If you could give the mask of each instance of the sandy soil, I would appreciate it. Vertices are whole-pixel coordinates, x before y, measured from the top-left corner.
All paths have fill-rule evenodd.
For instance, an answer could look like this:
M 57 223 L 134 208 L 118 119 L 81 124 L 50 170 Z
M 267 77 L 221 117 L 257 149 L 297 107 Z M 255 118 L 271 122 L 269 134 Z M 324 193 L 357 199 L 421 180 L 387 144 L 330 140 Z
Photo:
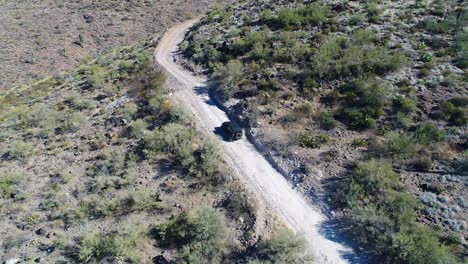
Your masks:
M 363 257 L 359 256 L 351 248 L 335 231 L 332 225 L 326 224 L 331 221 L 318 209 L 308 203 L 304 197 L 292 188 L 285 178 L 264 158 L 246 138 L 235 142 L 226 142 L 217 137 L 224 151 L 226 160 L 246 187 L 256 194 L 260 203 L 270 208 L 291 228 L 297 232 L 303 234 L 309 246 L 311 253 L 315 256 L 317 263 L 363 263 Z M 169 82 L 170 87 L 173 91 L 173 96 L 178 100 L 192 113 L 198 129 L 208 133 L 213 133 L 223 122 L 228 120 L 227 114 L 217 107 L 215 103 L 208 95 L 205 78 L 193 75 L 174 62 L 174 56 L 178 51 L 178 45 L 183 39 L 185 33 L 197 20 L 190 20 L 172 28 L 163 36 L 156 51 L 155 56 L 158 63 L 165 68 L 172 78 Z

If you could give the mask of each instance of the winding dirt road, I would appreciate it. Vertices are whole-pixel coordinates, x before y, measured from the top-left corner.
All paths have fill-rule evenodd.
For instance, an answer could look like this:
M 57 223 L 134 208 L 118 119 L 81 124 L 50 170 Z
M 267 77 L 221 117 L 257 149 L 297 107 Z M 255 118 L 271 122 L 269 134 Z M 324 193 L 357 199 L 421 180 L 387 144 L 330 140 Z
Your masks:
M 227 142 L 220 140 L 225 156 L 226 161 L 232 168 L 245 186 L 259 197 L 261 204 L 265 205 L 280 217 L 291 229 L 303 234 L 317 263 L 328 263 L 332 264 L 356 262 L 349 259 L 355 259 L 353 251 L 342 243 L 336 242 L 340 240 L 333 236 L 334 230 L 324 230 L 323 224 L 327 219 L 321 212 L 310 205 L 299 193 L 292 189 L 285 178 L 271 166 L 271 165 L 255 148 L 246 138 L 233 142 Z M 193 114 L 198 129 L 207 133 L 211 133 L 224 122 L 228 120 L 226 113 L 217 107 L 206 92 L 206 79 L 194 75 L 174 62 L 174 55 L 178 50 L 178 45 L 183 39 L 185 33 L 197 20 L 191 20 L 171 28 L 161 39 L 155 55 L 156 60 L 171 76 L 170 87 L 173 92 L 173 96 L 178 100 Z

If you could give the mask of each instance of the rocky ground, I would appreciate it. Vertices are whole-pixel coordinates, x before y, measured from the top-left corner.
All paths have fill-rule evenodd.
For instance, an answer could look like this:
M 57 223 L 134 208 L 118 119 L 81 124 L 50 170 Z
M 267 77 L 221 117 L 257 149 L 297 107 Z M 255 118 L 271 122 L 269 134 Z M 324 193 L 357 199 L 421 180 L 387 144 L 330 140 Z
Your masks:
M 191 121 L 182 110 L 165 96 L 164 73 L 154 69 L 152 57 L 158 38 L 153 38 L 124 48 L 113 50 L 71 71 L 42 79 L 32 84 L 1 90 L 0 178 L 0 263 L 170 263 L 174 263 L 190 253 L 182 250 L 192 238 L 185 238 L 182 230 L 169 235 L 184 241 L 171 242 L 163 235 L 178 218 L 182 229 L 185 221 L 200 221 L 208 228 L 202 231 L 205 246 L 211 241 L 206 236 L 219 237 L 209 254 L 196 256 L 215 264 L 222 259 L 232 261 L 248 258 L 248 254 L 235 255 L 244 248 L 253 246 L 260 236 L 269 237 L 273 229 L 281 228 L 268 213 L 258 208 L 238 182 L 231 178 L 228 170 L 219 171 L 216 164 L 221 161 L 212 150 L 201 158 L 194 158 L 207 142 L 202 134 L 190 129 Z M 159 148 L 165 140 L 157 137 L 181 137 L 180 132 L 186 133 L 185 157 L 174 149 L 165 151 Z M 255 227 L 255 211 L 270 221 L 260 223 L 261 229 Z M 206 171 L 202 164 L 209 164 L 211 172 Z M 191 232 L 197 228 L 193 222 L 190 227 Z M 160 135 L 150 140 L 150 135 Z M 166 132 L 156 132 L 160 128 Z
M 60 71 L 70 69 L 78 64 L 80 60 L 91 57 L 105 50 L 130 44 L 138 40 L 142 40 L 152 33 L 160 32 L 177 21 L 182 21 L 190 17 L 197 16 L 208 8 L 219 4 L 223 4 L 230 1 L 197 0 L 181 1 L 154 0 L 116 1 L 68 0 L 26 1 L 2 0 L 0 6 L 0 56 L 2 60 L 0 67 L 0 89 L 36 79 L 38 77 L 56 73 Z
M 396 70 L 377 75 L 377 79 L 393 91 L 390 100 L 396 102 L 396 98 L 408 98 L 415 104 L 410 114 L 400 114 L 402 106 L 395 103 L 386 105 L 372 130 L 358 131 L 349 128 L 345 122 L 338 122 L 330 129 L 324 129 L 321 123 L 321 113 L 336 111 L 336 105 L 324 102 L 341 86 L 352 78 L 321 82 L 304 94 L 304 85 L 300 79 L 306 76 L 296 61 L 268 63 L 268 57 L 254 58 L 263 51 L 254 49 L 247 53 L 248 41 L 262 40 L 261 34 L 248 39 L 252 32 L 266 32 L 262 20 L 266 15 L 265 10 L 276 12 L 282 8 L 296 5 L 292 3 L 265 1 L 250 1 L 233 8 L 220 11 L 204 19 L 187 37 L 181 48 L 187 52 L 181 63 L 196 72 L 212 74 L 214 81 L 221 79 L 221 85 L 229 86 L 226 106 L 252 126 L 251 130 L 264 144 L 268 151 L 289 174 L 293 183 L 304 192 L 317 201 L 328 201 L 333 208 L 333 196 L 340 192 L 341 183 L 354 163 L 370 156 L 386 157 L 381 148 L 390 141 L 388 131 L 397 131 L 400 140 L 405 133 L 411 133 L 419 124 L 430 122 L 443 133 L 444 139 L 420 148 L 409 157 L 391 156 L 394 169 L 400 174 L 401 180 L 420 201 L 423 206 L 420 217 L 420 221 L 441 227 L 448 234 L 455 234 L 462 243 L 461 255 L 466 254 L 467 225 L 466 220 L 468 215 L 466 189 L 467 183 L 467 149 L 466 102 L 468 94 L 466 64 L 466 30 L 454 25 L 455 21 L 466 21 L 466 6 L 440 1 L 372 1 L 368 4 L 361 2 L 322 1 L 331 7 L 332 14 L 325 26 L 301 28 L 297 40 L 300 44 L 290 40 L 291 45 L 312 45 L 312 55 L 319 48 L 316 40 L 328 35 L 352 35 L 357 29 L 365 29 L 372 32 L 392 50 L 402 51 L 408 62 Z M 460 112 L 464 119 L 458 123 L 438 117 L 449 100 L 461 97 Z M 229 61 L 235 59 L 243 63 L 237 82 L 229 83 L 222 77 Z M 304 134 L 326 138 L 323 142 L 308 148 L 298 142 L 298 137 Z M 267 28 L 267 45 L 276 52 L 276 47 L 289 47 L 277 40 Z M 276 80 L 276 86 L 271 90 L 261 87 L 265 81 L 263 74 L 267 75 L 266 80 Z M 257 114 L 254 126 L 251 122 L 253 112 Z

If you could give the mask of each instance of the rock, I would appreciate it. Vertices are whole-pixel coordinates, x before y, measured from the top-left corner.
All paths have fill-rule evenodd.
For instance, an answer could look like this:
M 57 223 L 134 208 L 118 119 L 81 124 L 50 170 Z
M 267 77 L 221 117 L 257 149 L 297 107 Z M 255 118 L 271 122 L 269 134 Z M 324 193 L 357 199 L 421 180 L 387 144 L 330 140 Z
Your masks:
M 446 203 L 450 201 L 449 197 L 448 197 L 444 195 L 442 196 L 440 195 L 436 198 L 441 202 Z
M 445 189 L 443 185 L 440 183 L 433 183 L 429 184 L 423 184 L 419 187 L 425 191 L 432 192 L 437 194 L 441 194 Z
M 168 262 L 163 255 L 160 255 L 153 257 L 152 260 L 154 264 L 169 264 L 169 260 Z
M 34 261 L 36 263 L 40 263 L 41 262 L 41 258 L 37 257 L 39 258 L 35 258 Z
M 453 206 L 451 208 L 452 211 L 457 213 L 461 211 L 461 208 L 457 205 Z
M 37 229 L 35 233 L 38 235 L 42 236 L 46 236 L 49 232 L 50 230 L 46 227 L 42 227 L 38 229 Z
M 7 264 L 15 264 L 20 262 L 20 259 L 15 258 L 11 258 L 9 259 L 4 263 Z
M 463 208 L 467 208 L 468 206 L 468 202 L 462 197 L 458 197 L 457 200 L 459 205 Z
M 86 23 L 92 23 L 94 21 L 94 17 L 90 15 L 86 14 L 84 15 L 83 16 L 84 20 L 85 18 Z
M 460 220 L 459 223 L 460 228 L 461 230 L 465 230 L 467 227 L 467 225 L 465 221 L 464 220 Z
M 435 194 L 430 192 L 424 192 L 420 197 L 421 201 L 425 204 L 430 205 L 435 204 L 437 203 L 437 199 Z

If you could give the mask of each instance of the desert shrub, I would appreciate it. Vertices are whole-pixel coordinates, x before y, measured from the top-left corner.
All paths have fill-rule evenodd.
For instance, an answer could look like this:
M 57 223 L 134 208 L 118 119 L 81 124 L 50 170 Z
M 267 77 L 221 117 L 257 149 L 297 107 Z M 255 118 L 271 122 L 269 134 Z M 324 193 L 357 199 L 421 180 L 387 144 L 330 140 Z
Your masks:
M 331 12 L 330 9 L 327 5 L 323 5 L 317 2 L 313 2 L 312 4 L 306 5 L 302 7 L 297 7 L 296 12 L 302 17 L 303 23 L 314 26 L 318 26 L 324 24 L 327 20 L 327 19 Z
M 320 126 L 322 129 L 329 130 L 334 129 L 337 125 L 337 123 L 333 117 L 332 113 L 328 112 L 322 112 L 319 118 Z
M 139 139 L 143 138 L 148 129 L 149 125 L 147 122 L 142 119 L 138 119 L 133 122 L 132 123 L 130 127 L 130 135 L 135 138 Z
M 20 172 L 12 171 L 14 172 L 0 172 L 0 199 L 9 199 L 18 200 L 22 199 L 23 186 L 21 185 L 27 180 L 25 174 Z
M 415 131 L 413 136 L 415 142 L 421 144 L 426 145 L 430 145 L 430 144 L 439 142 L 443 140 L 445 136 L 443 132 L 435 127 L 432 123 L 428 122 L 427 122 L 418 126 Z
M 75 252 L 72 252 L 80 263 L 99 263 L 107 258 L 114 261 L 124 261 L 127 263 L 141 263 L 143 260 L 143 248 L 145 241 L 145 236 L 146 230 L 137 223 L 131 223 L 131 220 L 118 227 L 119 231 L 112 231 L 108 233 L 100 232 L 92 232 L 85 235 L 79 239 L 76 248 L 72 249 Z
M 330 139 L 330 137 L 328 135 L 324 134 L 320 134 L 316 136 L 312 136 L 308 134 L 301 134 L 298 139 L 299 145 L 303 146 L 301 147 L 314 148 L 319 148 L 324 144 L 328 143 Z
M 367 30 L 361 29 L 357 29 L 359 30 L 354 31 L 351 37 L 351 40 L 353 44 L 361 46 L 366 45 L 368 45 L 378 40 L 374 32 Z
M 418 210 L 420 206 L 415 197 L 404 188 L 400 182 L 398 176 L 393 170 L 390 164 L 383 160 L 378 161 L 374 159 L 358 164 L 347 181 L 344 194 L 341 198 L 342 203 L 349 209 L 349 215 L 352 221 L 357 240 L 370 247 L 383 263 L 433 263 L 434 258 L 442 261 L 437 263 L 456 263 L 448 248 L 440 243 L 438 236 L 433 230 L 417 222 Z M 429 248 L 434 252 L 425 252 Z
M 432 167 L 433 163 L 430 157 L 421 157 L 411 162 L 411 167 L 418 171 L 429 171 Z
M 61 123 L 60 128 L 61 128 L 63 132 L 76 132 L 86 120 L 86 116 L 83 113 L 79 112 L 68 112 L 64 117 Z
M 374 22 L 378 20 L 380 15 L 382 14 L 384 10 L 378 6 L 378 4 L 374 2 L 370 1 L 369 0 L 366 4 L 365 8 L 366 8 L 368 16 L 369 16 L 370 20 Z
M 344 201 L 350 206 L 353 206 L 361 201 L 365 198 L 377 195 L 384 189 L 391 189 L 399 186 L 399 176 L 392 170 L 391 164 L 384 160 L 377 160 L 373 159 L 366 162 L 358 163 L 353 172 L 352 176 L 348 181 L 347 188 L 345 191 L 345 197 Z
M 446 102 L 442 103 L 440 107 L 440 111 L 438 112 L 438 116 L 442 119 L 447 121 L 451 124 L 457 126 L 462 126 L 468 123 L 468 117 L 466 113 L 466 110 L 460 107 L 455 106 L 452 102 Z
M 320 26 L 327 22 L 328 17 L 330 14 L 330 8 L 317 2 L 313 2 L 315 3 L 305 5 L 301 5 L 297 7 L 293 8 L 282 8 L 277 11 L 275 15 L 268 11 L 263 13 L 262 16 L 263 21 L 269 25 L 276 28 L 287 28 L 295 26 L 296 27 L 302 25 Z
M 7 145 L 7 147 L 0 152 L 1 153 L 5 156 L 9 158 L 17 159 L 22 160 L 27 158 L 34 154 L 36 152 L 36 148 L 32 142 L 26 142 L 22 140 L 16 140 Z
M 439 21 L 434 18 L 429 17 L 424 19 L 423 19 L 418 26 L 423 29 L 427 30 L 429 32 L 438 34 L 442 34 L 447 33 L 450 29 L 450 24 L 446 21 L 445 20 Z
M 368 145 L 368 141 L 365 139 L 360 138 L 356 138 L 351 142 L 351 146 L 355 148 L 362 147 L 367 147 Z
M 234 192 L 229 195 L 224 203 L 224 205 L 231 217 L 236 218 L 236 219 L 241 216 L 246 217 L 244 216 L 250 217 L 255 215 L 255 209 L 249 199 L 248 195 L 244 192 L 236 192 L 238 191 Z
M 109 74 L 106 68 L 98 65 L 91 65 L 83 68 L 82 67 L 81 73 L 83 73 L 87 79 L 88 81 L 93 87 L 98 88 L 102 86 L 105 82 Z
M 224 215 L 218 211 L 210 207 L 202 207 L 188 214 L 183 213 L 174 220 L 168 223 L 160 225 L 154 228 L 153 232 L 156 238 L 165 246 L 178 246 L 180 253 L 179 263 L 221 263 L 221 259 L 226 248 L 226 240 L 228 232 L 225 220 Z
M 383 107 L 387 104 L 390 92 L 388 88 L 379 84 L 375 81 L 366 82 L 362 80 L 355 80 L 341 87 L 341 91 L 344 95 L 343 97 L 344 105 L 338 110 L 337 115 L 338 118 L 352 129 L 357 130 L 362 130 L 367 129 L 373 126 L 376 118 L 379 118 L 383 113 Z
M 386 133 L 385 138 L 385 142 L 382 150 L 385 155 L 396 158 L 407 158 L 416 153 L 418 149 L 415 143 L 413 136 L 405 133 L 391 132 Z
M 102 200 L 97 198 L 86 201 L 81 204 L 84 212 L 88 215 L 94 217 L 99 217 L 115 215 L 122 215 L 137 211 L 149 211 L 149 212 L 161 209 L 162 207 L 161 201 L 159 198 L 159 194 L 149 190 L 143 189 L 141 190 L 133 191 L 128 193 L 121 196 L 118 196 L 108 200 Z
M 448 101 L 454 105 L 454 106 L 459 107 L 468 107 L 468 97 L 456 97 L 451 99 Z
M 359 25 L 363 24 L 366 20 L 365 16 L 361 14 L 356 15 L 352 16 L 351 16 L 349 20 L 349 24 L 353 26 Z
M 243 65 L 241 61 L 237 60 L 230 60 L 223 68 L 218 71 L 214 73 L 214 79 L 218 82 L 221 87 L 222 91 L 224 95 L 229 97 L 233 95 L 234 90 L 234 86 L 241 78 L 243 71 Z
M 256 246 L 253 252 L 253 256 L 248 263 L 269 263 L 273 264 L 288 263 L 313 263 L 313 258 L 306 253 L 305 242 L 303 238 L 295 234 L 286 228 L 275 233 L 271 239 L 260 241 Z
M 79 261 L 84 263 L 88 263 L 94 260 L 98 261 L 106 257 L 110 257 L 115 253 L 114 249 L 115 247 L 113 238 L 110 236 L 98 233 L 91 233 L 84 236 L 79 242 L 77 248 L 77 257 Z
M 128 102 L 130 103 L 125 104 L 124 108 L 124 112 L 131 118 L 132 117 L 138 112 L 138 108 L 137 104 L 133 102 Z
M 415 111 L 416 107 L 416 103 L 413 99 L 404 97 L 402 96 L 397 96 L 393 101 L 393 106 L 396 112 L 401 112 L 405 114 L 409 114 Z
M 456 56 L 456 60 L 457 66 L 458 66 L 463 69 L 464 69 L 468 68 L 468 31 L 466 30 L 465 30 L 456 35 L 455 42 L 454 46 L 457 52 Z
M 338 112 L 337 113 L 337 117 L 351 129 L 359 131 L 365 130 L 371 128 L 375 125 L 376 121 L 375 119 L 367 115 L 358 109 L 356 108 L 344 108 L 346 109 L 342 109 Z
M 436 263 L 453 264 L 460 263 L 450 252 L 449 248 L 438 241 L 438 234 L 428 226 L 420 225 L 416 225 L 415 227 L 404 229 L 396 234 L 396 252 L 394 253 L 399 261 L 404 261 L 404 263 L 433 263 L 436 259 Z
M 217 146 L 209 140 L 205 140 L 193 129 L 187 128 L 183 125 L 171 123 L 157 130 L 147 134 L 142 141 L 142 149 L 146 156 L 149 157 L 161 151 L 168 153 L 174 156 L 176 162 L 186 171 L 191 175 L 196 177 L 213 176 L 219 169 L 219 165 L 221 160 Z
M 47 105 L 42 103 L 37 103 L 29 107 L 22 105 L 15 108 L 11 115 L 11 119 L 12 128 L 24 130 L 28 130 L 38 137 L 46 137 L 54 132 L 56 127 L 59 126 L 61 117 L 60 113 L 51 108 Z
M 64 101 L 67 105 L 73 109 L 81 111 L 82 110 L 87 109 L 91 109 L 96 107 L 96 102 L 92 100 L 83 98 L 81 97 L 83 96 L 76 92 L 72 92 L 72 93 L 66 96 Z
M 125 165 L 125 153 L 121 151 L 117 150 L 104 149 L 99 155 L 100 161 L 97 162 L 88 167 L 87 174 L 92 177 L 114 176 L 118 175 L 124 169 Z
M 177 263 L 184 264 L 203 264 L 207 263 L 220 264 L 222 263 L 223 256 L 223 252 L 219 249 L 209 243 L 193 243 L 195 244 L 183 246 L 178 260 Z

